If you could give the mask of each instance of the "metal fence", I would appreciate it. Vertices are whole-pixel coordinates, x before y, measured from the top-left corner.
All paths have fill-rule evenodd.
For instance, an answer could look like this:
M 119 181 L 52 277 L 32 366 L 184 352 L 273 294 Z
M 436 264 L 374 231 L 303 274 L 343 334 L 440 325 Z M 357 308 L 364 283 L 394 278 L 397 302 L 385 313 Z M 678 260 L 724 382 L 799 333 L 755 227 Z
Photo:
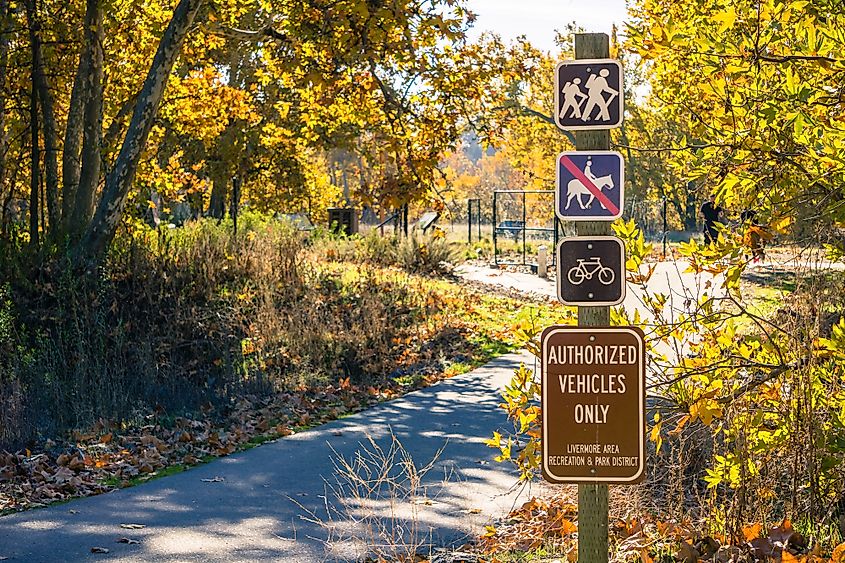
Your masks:
M 562 224 L 554 214 L 554 192 L 541 190 L 495 190 L 493 194 L 493 260 L 495 265 L 516 265 L 536 268 L 536 256 L 538 246 L 544 244 L 549 248 L 550 264 L 554 263 L 556 247 L 559 239 L 564 232 Z

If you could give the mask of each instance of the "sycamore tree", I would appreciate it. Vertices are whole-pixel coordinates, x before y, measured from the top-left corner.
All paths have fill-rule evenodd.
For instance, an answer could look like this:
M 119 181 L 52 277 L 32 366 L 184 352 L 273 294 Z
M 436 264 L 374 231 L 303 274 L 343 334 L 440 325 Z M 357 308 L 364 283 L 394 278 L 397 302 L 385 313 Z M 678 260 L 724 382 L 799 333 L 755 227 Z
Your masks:
M 268 210 L 304 205 L 328 186 L 332 173 L 329 153 L 337 148 L 353 154 L 348 174 L 363 202 L 391 206 L 436 197 L 439 158 L 458 141 L 462 126 L 492 92 L 482 87 L 501 66 L 464 39 L 473 17 L 459 1 L 441 0 L 384 3 L 363 1 L 186 0 L 137 3 L 122 0 L 2 1 L 0 5 L 0 49 L 2 102 L 0 109 L 0 190 L 4 200 L 23 201 L 29 184 L 29 202 L 16 211 L 29 213 L 29 240 L 37 249 L 42 233 L 48 242 L 67 246 L 83 261 L 100 258 L 108 247 L 131 204 L 142 210 L 152 194 L 192 198 L 212 215 L 221 217 L 231 190 L 230 178 L 238 177 L 252 206 Z
M 632 48 L 647 62 L 654 106 L 667 120 L 680 124 L 688 134 L 676 147 L 676 159 L 688 167 L 687 177 L 707 187 L 732 211 L 750 208 L 759 210 L 760 219 L 768 224 L 783 219 L 814 218 L 817 230 L 827 228 L 843 219 L 842 192 L 844 164 L 842 151 L 845 134 L 841 125 L 845 115 L 841 97 L 845 74 L 845 61 L 841 57 L 845 36 L 840 2 L 767 1 L 751 2 L 668 2 L 648 0 L 635 5 L 629 40 Z

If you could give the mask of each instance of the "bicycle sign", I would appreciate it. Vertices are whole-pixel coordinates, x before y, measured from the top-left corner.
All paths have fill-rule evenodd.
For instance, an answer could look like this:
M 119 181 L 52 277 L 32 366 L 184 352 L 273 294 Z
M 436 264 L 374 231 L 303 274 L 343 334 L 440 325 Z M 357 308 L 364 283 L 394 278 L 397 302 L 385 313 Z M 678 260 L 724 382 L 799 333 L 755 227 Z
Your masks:
M 557 288 L 559 301 L 567 305 L 599 306 L 616 305 L 624 300 L 626 291 L 625 274 L 626 255 L 623 240 L 613 236 L 595 236 L 593 237 L 570 237 L 562 239 L 557 248 Z
M 602 265 L 600 257 L 591 257 L 589 260 L 585 259 L 577 259 L 577 265 L 568 271 L 567 276 L 570 283 L 574 285 L 580 285 L 586 280 L 592 279 L 593 275 L 597 274 L 598 280 L 604 285 L 611 285 L 615 278 L 615 274 L 612 269 Z

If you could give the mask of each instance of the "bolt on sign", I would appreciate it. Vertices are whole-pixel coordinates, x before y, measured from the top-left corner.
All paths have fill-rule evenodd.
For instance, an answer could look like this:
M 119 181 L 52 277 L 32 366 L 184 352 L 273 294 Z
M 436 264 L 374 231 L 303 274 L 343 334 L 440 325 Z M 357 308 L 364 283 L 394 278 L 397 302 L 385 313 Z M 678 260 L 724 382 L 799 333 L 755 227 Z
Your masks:
M 619 127 L 623 122 L 624 103 L 623 70 L 620 62 L 612 59 L 579 59 L 558 63 L 555 73 L 555 121 L 559 128 L 569 130 L 609 129 Z
M 643 331 L 636 327 L 612 327 L 608 328 L 561 326 L 550 326 L 542 334 L 542 444 L 543 450 L 542 473 L 546 480 L 555 483 L 607 483 L 630 484 L 644 479 L 645 459 L 645 345 Z
M 557 248 L 557 288 L 559 301 L 567 305 L 580 306 L 606 306 L 619 304 L 624 300 L 626 292 L 626 278 L 625 273 L 626 256 L 624 242 L 615 236 L 592 236 L 590 237 L 569 237 L 562 239 Z
M 558 159 L 556 179 L 555 208 L 557 216 L 562 220 L 579 221 L 611 221 L 621 217 L 624 203 L 624 160 L 620 153 L 613 151 L 597 151 L 587 152 L 563 152 Z

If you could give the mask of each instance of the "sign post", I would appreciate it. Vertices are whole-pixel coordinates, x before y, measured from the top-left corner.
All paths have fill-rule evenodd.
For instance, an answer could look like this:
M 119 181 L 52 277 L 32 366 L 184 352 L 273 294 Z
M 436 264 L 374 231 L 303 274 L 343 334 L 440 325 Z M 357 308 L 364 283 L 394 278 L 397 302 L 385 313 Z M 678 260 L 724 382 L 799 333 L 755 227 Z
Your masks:
M 620 62 L 609 59 L 609 37 L 605 34 L 575 34 L 575 60 L 560 63 L 555 70 L 555 123 L 562 129 L 575 131 L 576 152 L 564 152 L 557 158 L 555 212 L 559 219 L 576 222 L 577 236 L 563 239 L 557 249 L 557 280 L 559 301 L 578 307 L 578 326 L 550 326 L 541 336 L 542 359 L 543 477 L 553 483 L 578 483 L 578 563 L 608 563 L 608 483 L 632 484 L 642 479 L 645 471 L 645 341 L 641 329 L 634 327 L 610 327 L 610 306 L 624 301 L 626 285 L 626 255 L 623 241 L 611 235 L 611 222 L 622 215 L 624 204 L 624 161 L 621 154 L 611 151 L 609 129 L 621 126 L 624 118 L 624 76 Z
M 579 526 L 578 543 L 578 563 L 607 563 L 608 557 L 608 485 L 603 483 L 580 483 L 578 487 Z M 609 37 L 605 34 L 575 34 L 575 59 L 599 59 L 609 57 Z M 606 151 L 610 149 L 610 134 L 608 129 L 601 130 L 578 130 L 576 134 L 576 150 L 581 151 Z M 582 327 L 597 326 L 609 326 L 610 316 L 609 306 L 590 306 L 578 308 L 578 325 Z M 577 232 L 578 236 L 611 235 L 610 223 L 605 221 L 586 221 L 577 223 Z

